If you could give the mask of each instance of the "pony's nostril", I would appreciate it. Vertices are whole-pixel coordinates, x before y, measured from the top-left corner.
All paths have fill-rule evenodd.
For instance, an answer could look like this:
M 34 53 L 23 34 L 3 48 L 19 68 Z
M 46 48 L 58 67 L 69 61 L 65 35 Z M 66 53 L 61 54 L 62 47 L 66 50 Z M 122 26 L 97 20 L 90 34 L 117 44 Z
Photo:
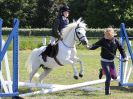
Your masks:
M 87 45 L 87 42 L 86 41 L 82 41 L 83 46 L 84 45 Z

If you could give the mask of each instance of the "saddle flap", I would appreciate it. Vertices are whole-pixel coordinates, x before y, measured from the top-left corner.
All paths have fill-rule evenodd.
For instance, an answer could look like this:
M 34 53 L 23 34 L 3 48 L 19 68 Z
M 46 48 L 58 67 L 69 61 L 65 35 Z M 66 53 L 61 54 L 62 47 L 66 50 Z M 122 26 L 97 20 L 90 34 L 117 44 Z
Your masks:
M 53 45 L 49 44 L 44 52 L 45 52 L 46 55 L 53 58 L 57 56 L 59 48 L 58 49 L 58 44 L 51 46 Z

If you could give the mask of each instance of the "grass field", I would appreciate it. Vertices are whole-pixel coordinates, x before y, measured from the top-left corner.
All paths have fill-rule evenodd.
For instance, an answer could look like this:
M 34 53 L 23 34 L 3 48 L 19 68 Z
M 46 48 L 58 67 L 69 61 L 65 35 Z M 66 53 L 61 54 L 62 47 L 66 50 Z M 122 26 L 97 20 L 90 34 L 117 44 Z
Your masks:
M 94 51 L 89 51 L 84 49 L 80 49 L 79 51 L 78 49 L 78 55 L 83 62 L 84 64 L 84 77 L 79 79 L 80 80 L 75 80 L 73 77 L 73 73 L 72 68 L 70 65 L 61 67 L 54 70 L 48 76 L 45 80 L 45 83 L 64 84 L 73 84 L 81 82 L 96 80 L 98 79 L 98 73 L 100 66 L 100 54 L 99 56 L 100 51 L 99 49 Z M 119 82 L 115 81 L 111 83 L 111 89 L 112 95 L 108 96 L 105 96 L 104 94 L 104 84 L 100 84 L 91 86 L 91 87 L 103 89 L 103 90 L 89 92 L 78 90 L 80 89 L 74 90 L 70 90 L 59 92 L 49 94 L 41 95 L 37 95 L 29 97 L 24 97 L 24 99 L 133 99 L 133 88 L 131 87 L 118 87 L 118 83 Z M 25 67 L 25 63 L 29 54 L 31 53 L 31 50 L 24 50 L 19 52 L 19 61 L 20 81 L 28 81 L 29 73 L 28 75 L 27 68 Z M 10 67 L 12 65 L 11 60 L 12 62 L 12 51 L 9 51 L 8 54 L 10 63 Z M 29 90 L 26 88 L 20 88 L 20 93 L 26 92 Z M 33 82 L 38 82 L 38 79 L 34 77 Z M 116 66 L 118 69 L 118 61 L 116 58 Z M 3 98 L 6 99 L 11 99 L 9 98 Z M 77 65 L 78 67 L 79 69 L 79 65 Z M 32 90 L 36 90 L 38 89 L 34 89 Z M 41 72 L 41 71 L 42 70 L 38 71 Z

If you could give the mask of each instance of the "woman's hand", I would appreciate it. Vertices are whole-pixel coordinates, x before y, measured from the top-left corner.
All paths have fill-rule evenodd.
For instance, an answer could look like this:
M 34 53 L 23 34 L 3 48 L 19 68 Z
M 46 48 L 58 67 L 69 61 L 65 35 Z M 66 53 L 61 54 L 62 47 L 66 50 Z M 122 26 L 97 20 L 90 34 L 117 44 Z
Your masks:
M 91 45 L 86 45 L 86 47 L 89 51 L 91 47 Z
M 124 62 L 128 61 L 128 57 L 126 57 L 123 59 L 123 63 Z

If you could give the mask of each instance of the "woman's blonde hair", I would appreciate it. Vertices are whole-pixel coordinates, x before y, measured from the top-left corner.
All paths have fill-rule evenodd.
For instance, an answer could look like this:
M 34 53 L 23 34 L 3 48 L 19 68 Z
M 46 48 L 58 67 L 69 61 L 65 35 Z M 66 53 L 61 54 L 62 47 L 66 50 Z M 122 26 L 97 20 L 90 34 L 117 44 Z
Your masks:
M 112 31 L 112 32 L 114 36 L 118 34 L 115 32 L 113 27 L 109 26 L 109 27 L 105 29 L 104 34 L 108 33 L 108 32 Z

